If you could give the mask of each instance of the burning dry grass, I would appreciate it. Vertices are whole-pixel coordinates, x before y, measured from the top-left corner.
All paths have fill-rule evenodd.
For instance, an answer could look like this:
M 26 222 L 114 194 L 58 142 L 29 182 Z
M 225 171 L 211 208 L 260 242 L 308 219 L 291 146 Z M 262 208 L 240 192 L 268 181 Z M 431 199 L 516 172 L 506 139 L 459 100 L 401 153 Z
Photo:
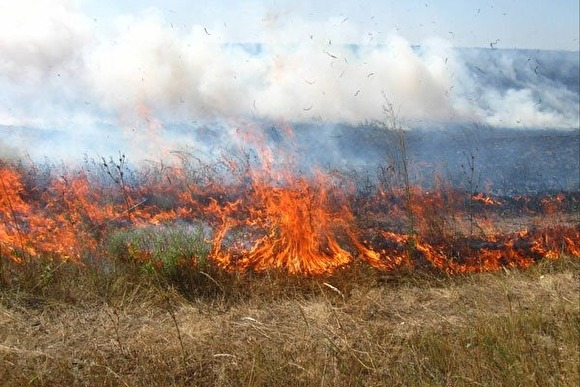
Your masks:
M 580 231 L 575 224 L 556 222 L 541 229 L 531 223 L 516 231 L 505 233 L 496 225 L 504 222 L 505 210 L 520 204 L 478 193 L 471 193 L 443 187 L 430 192 L 406 182 L 403 188 L 374 186 L 363 194 L 357 188 L 357 182 L 337 174 L 321 173 L 303 177 L 292 171 L 273 171 L 270 165 L 241 165 L 227 159 L 225 175 L 211 176 L 203 182 L 191 176 L 192 172 L 181 167 L 141 174 L 126 167 L 125 157 L 121 156 L 118 161 L 102 161 L 100 175 L 86 168 L 50 176 L 40 185 L 35 165 L 31 169 L 0 162 L 0 257 L 19 263 L 44 258 L 82 263 L 87 257 L 102 258 L 103 253 L 120 234 L 129 234 L 112 253 L 113 258 L 123 258 L 162 270 L 174 272 L 176 266 L 188 269 L 208 260 L 229 271 L 256 271 L 281 270 L 293 275 L 322 275 L 360 261 L 382 270 L 428 265 L 447 273 L 499 270 L 503 267 L 526 267 L 543 258 L 554 258 L 562 254 L 580 255 Z M 553 197 L 541 197 L 540 208 L 532 211 L 534 217 L 550 216 L 554 221 L 569 214 L 580 202 L 577 193 L 561 193 Z M 157 240 L 157 232 L 168 236 L 177 235 L 182 242 L 180 251 L 173 251 L 178 244 L 170 240 L 153 246 L 146 239 Z M 152 227 L 157 227 L 145 240 L 137 235 Z
M 580 311 L 578 282 L 580 230 L 577 217 L 578 193 L 564 193 L 539 197 L 500 198 L 442 187 L 429 192 L 414 186 L 376 186 L 362 193 L 354 182 L 338 174 L 299 176 L 232 162 L 203 168 L 163 167 L 141 173 L 128 169 L 123 155 L 118 159 L 72 171 L 40 173 L 38 169 L 0 162 L 0 380 L 10 385 L 285 385 L 576 385 L 578 381 Z
M 4 288 L 0 296 L 0 380 L 9 385 L 298 385 L 575 385 L 580 381 L 578 366 L 580 351 L 579 260 L 570 256 L 557 261 L 546 261 L 525 271 L 514 270 L 474 275 L 445 276 L 423 272 L 381 272 L 361 265 L 323 278 L 299 278 L 273 274 L 247 275 L 206 273 L 213 281 L 198 283 L 207 290 L 204 294 L 190 299 L 142 273 L 119 272 L 106 278 L 95 279 L 73 266 L 60 266 L 53 272 L 53 282 L 40 289 Z

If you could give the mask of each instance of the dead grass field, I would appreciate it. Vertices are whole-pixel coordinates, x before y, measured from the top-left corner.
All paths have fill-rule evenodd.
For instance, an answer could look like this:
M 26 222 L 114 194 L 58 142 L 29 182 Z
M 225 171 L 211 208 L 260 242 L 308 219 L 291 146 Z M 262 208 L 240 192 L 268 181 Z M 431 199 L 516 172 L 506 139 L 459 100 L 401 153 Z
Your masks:
M 153 278 L 131 273 L 96 274 L 68 264 L 53 267 L 50 283 L 27 285 L 25 281 L 3 286 L 0 293 L 0 380 L 2 385 L 90 385 L 133 386 L 137 385 L 262 386 L 352 386 L 433 385 L 576 386 L 580 384 L 580 260 L 576 257 L 564 257 L 557 261 L 544 260 L 530 269 L 448 277 L 440 273 L 414 272 L 381 272 L 365 267 L 352 267 L 328 277 L 296 278 L 273 274 L 250 275 L 206 273 L 204 287 L 195 296 L 157 282 Z

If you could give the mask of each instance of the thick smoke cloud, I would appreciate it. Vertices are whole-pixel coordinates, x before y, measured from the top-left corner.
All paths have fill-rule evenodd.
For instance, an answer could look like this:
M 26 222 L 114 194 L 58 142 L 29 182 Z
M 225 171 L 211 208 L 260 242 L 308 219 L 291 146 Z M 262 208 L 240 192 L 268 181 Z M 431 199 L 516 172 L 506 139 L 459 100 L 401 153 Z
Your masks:
M 319 31 L 321 27 L 303 24 L 302 41 L 281 36 L 279 40 L 246 45 L 232 44 L 210 34 L 205 27 L 195 26 L 185 34 L 178 34 L 157 15 L 149 14 L 140 19 L 128 21 L 128 27 L 117 36 L 113 43 L 105 43 L 96 48 L 88 60 L 92 67 L 89 72 L 92 89 L 107 108 L 126 110 L 143 103 L 152 108 L 156 115 L 166 118 L 229 117 L 240 116 L 295 121 L 321 120 L 339 122 L 358 123 L 370 120 L 380 120 L 383 116 L 384 94 L 399 108 L 401 115 L 410 119 L 448 119 L 454 114 L 448 91 L 452 85 L 451 73 L 446 71 L 442 54 L 453 56 L 452 49 L 443 42 L 427 42 L 423 55 L 419 55 L 402 37 L 392 35 L 379 45 L 348 45 L 335 41 L 322 31 L 308 35 L 306 31 Z
M 491 126 L 512 127 L 562 128 L 577 128 L 579 124 L 579 97 L 580 89 L 579 57 L 578 52 L 560 52 L 529 50 L 496 50 L 464 49 L 457 52 L 463 67 L 462 81 L 456 101 L 456 108 L 471 112 Z
M 72 115 L 79 123 L 89 118 L 79 108 L 86 89 L 84 85 L 86 74 L 84 55 L 85 50 L 89 50 L 95 37 L 88 17 L 75 11 L 72 6 L 72 2 L 64 1 L 33 0 L 20 2 L 0 2 L 0 125 L 27 126 L 37 129 L 51 128 L 56 126 L 65 125 Z
M 0 74 L 12 80 L 22 82 L 39 80 L 55 69 L 70 66 L 79 56 L 83 47 L 89 43 L 90 37 L 90 25 L 87 17 L 72 10 L 68 2 L 55 2 L 43 0 L 35 0 L 19 2 L 0 2 L 0 45 L 2 49 L 0 59 Z
M 454 48 L 447 40 L 432 38 L 415 47 L 398 34 L 375 35 L 343 18 L 332 18 L 320 24 L 293 18 L 291 23 L 266 15 L 263 21 L 264 37 L 257 42 L 238 42 L 224 24 L 174 26 L 156 9 L 107 21 L 99 21 L 80 12 L 71 1 L 30 1 L 0 4 L 0 125 L 38 130 L 59 130 L 88 143 L 105 132 L 112 142 L 140 134 L 144 136 L 169 124 L 199 122 L 229 122 L 248 119 L 357 124 L 385 120 L 383 107 L 387 99 L 395 108 L 400 119 L 410 126 L 431 122 L 474 122 L 497 127 L 548 128 L 575 128 L 579 127 L 578 53 L 538 51 Z

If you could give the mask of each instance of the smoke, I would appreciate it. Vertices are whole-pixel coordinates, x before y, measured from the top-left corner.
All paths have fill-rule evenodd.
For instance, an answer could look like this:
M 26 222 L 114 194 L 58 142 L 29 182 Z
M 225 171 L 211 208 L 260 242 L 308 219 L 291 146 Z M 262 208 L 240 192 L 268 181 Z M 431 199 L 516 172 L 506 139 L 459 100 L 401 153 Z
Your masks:
M 463 49 L 458 52 L 462 63 L 461 86 L 458 90 L 458 97 L 455 102 L 458 109 L 472 112 L 474 117 L 492 126 L 502 127 L 569 128 L 577 128 L 579 124 L 580 108 L 579 101 L 580 85 L 579 52 L 524 50 L 497 50 Z
M 0 125 L 15 126 L 28 126 L 34 129 L 41 129 L 64 125 L 77 114 L 79 100 L 83 100 L 85 73 L 84 51 L 90 49 L 94 37 L 89 18 L 73 10 L 71 1 L 32 0 L 20 2 L 0 2 Z
M 394 107 L 400 120 L 410 126 L 449 122 L 474 122 L 496 127 L 549 128 L 575 128 L 579 126 L 578 53 L 564 52 L 455 48 L 446 40 L 434 37 L 414 46 L 399 34 L 375 34 L 343 17 L 317 23 L 284 14 L 266 13 L 260 21 L 261 33 L 256 42 L 240 42 L 225 24 L 178 26 L 167 21 L 161 11 L 152 8 L 135 15 L 124 15 L 108 21 L 97 20 L 77 9 L 73 1 L 30 0 L 0 4 L 0 126 L 25 128 L 29 131 L 58 130 L 93 151 L 99 141 L 115 146 L 129 139 L 159 137 L 165 126 L 178 124 L 196 126 L 200 123 L 237 122 L 244 120 L 361 124 L 385 119 L 383 108 L 387 99 Z
M 83 47 L 89 43 L 90 37 L 89 21 L 87 17 L 71 10 L 69 1 L 56 2 L 43 0 L 31 0 L 22 2 L 0 2 L 0 45 L 2 49 L 0 64 L 0 74 L 12 80 L 22 82 L 33 82 L 38 81 L 48 76 L 50 72 L 71 65 L 78 57 Z
M 152 108 L 156 116 L 166 119 L 255 117 L 267 119 L 297 121 L 321 120 L 337 122 L 359 123 L 371 120 L 381 120 L 385 93 L 401 110 L 401 114 L 411 119 L 446 119 L 453 114 L 452 105 L 445 98 L 445 93 L 452 85 L 442 66 L 443 59 L 435 55 L 435 48 L 451 56 L 450 49 L 439 42 L 427 42 L 424 58 L 415 52 L 403 38 L 393 35 L 379 45 L 354 46 L 345 44 L 323 31 L 315 35 L 319 27 L 302 23 L 302 41 L 287 38 L 288 31 L 276 30 L 274 42 L 263 42 L 251 45 L 231 44 L 220 38 L 217 32 L 210 33 L 205 27 L 195 26 L 187 33 L 180 34 L 164 23 L 160 15 L 150 12 L 139 19 L 126 20 L 124 31 L 119 31 L 115 41 L 98 45 L 88 58 L 91 89 L 107 109 L 126 112 L 143 103 Z

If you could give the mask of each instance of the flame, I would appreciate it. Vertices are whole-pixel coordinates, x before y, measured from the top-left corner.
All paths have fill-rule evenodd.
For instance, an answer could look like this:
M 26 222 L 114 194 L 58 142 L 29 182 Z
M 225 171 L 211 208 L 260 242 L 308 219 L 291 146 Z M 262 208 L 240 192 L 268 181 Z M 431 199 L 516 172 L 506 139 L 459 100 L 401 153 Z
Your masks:
M 502 201 L 497 199 L 491 198 L 491 197 L 480 192 L 474 195 L 472 195 L 472 200 L 483 203 L 483 204 L 488 205 L 499 205 L 503 203 Z
M 261 163 L 245 164 L 243 160 L 227 159 L 222 163 L 232 176 L 228 178 L 215 176 L 212 168 L 201 178 L 193 178 L 185 165 L 164 166 L 141 173 L 139 181 L 130 184 L 93 175 L 85 170 L 62 173 L 40 186 L 28 170 L 0 160 L 0 259 L 9 259 L 18 263 L 41 256 L 78 262 L 87 254 L 103 254 L 99 248 L 110 233 L 123 229 L 203 220 L 212 231 L 210 259 L 225 270 L 252 271 L 278 270 L 295 275 L 317 275 L 330 273 L 356 262 L 363 262 L 381 270 L 427 266 L 449 273 L 465 273 L 497 270 L 503 268 L 526 268 L 541 259 L 556 259 L 564 253 L 580 257 L 580 228 L 565 221 L 564 211 L 578 200 L 562 194 L 540 198 L 534 197 L 497 198 L 484 194 L 470 195 L 442 186 L 428 192 L 417 186 L 404 188 L 378 186 L 375 191 L 362 196 L 356 194 L 353 183 L 329 173 L 315 172 L 303 175 L 284 169 L 292 160 L 284 162 L 265 146 L 263 137 L 255 136 L 251 139 L 261 147 Z M 531 219 L 530 214 L 557 220 L 562 223 L 544 227 L 533 226 L 509 229 L 502 225 L 502 214 L 511 205 Z M 129 244 L 128 249 L 131 256 L 140 261 L 152 260 L 151 256 Z M 469 201 L 483 205 L 465 206 Z M 252 134 L 242 133 L 246 141 Z
M 18 249 L 22 252 L 31 253 L 35 252 L 28 245 L 26 235 L 22 223 L 24 215 L 31 212 L 30 205 L 24 201 L 23 197 L 24 187 L 22 183 L 20 174 L 15 170 L 5 167 L 0 167 L 0 217 L 3 221 L 0 225 L 0 240 L 1 252 L 5 254 L 9 258 L 17 262 L 22 262 L 21 256 L 18 253 Z
M 293 274 L 320 274 L 329 272 L 352 261 L 352 254 L 340 246 L 336 235 L 348 229 L 352 214 L 345 208 L 331 208 L 327 192 L 324 188 L 317 189 L 305 179 L 298 179 L 289 187 L 275 187 L 260 183 L 253 184 L 251 194 L 238 201 L 219 208 L 214 200 L 208 211 L 220 213 L 222 223 L 217 232 L 213 242 L 214 246 L 213 257 L 224 267 L 252 268 L 257 271 L 269 269 L 281 269 Z M 224 238 L 237 230 L 243 238 L 255 239 L 250 246 L 239 245 L 229 249 L 224 247 Z

